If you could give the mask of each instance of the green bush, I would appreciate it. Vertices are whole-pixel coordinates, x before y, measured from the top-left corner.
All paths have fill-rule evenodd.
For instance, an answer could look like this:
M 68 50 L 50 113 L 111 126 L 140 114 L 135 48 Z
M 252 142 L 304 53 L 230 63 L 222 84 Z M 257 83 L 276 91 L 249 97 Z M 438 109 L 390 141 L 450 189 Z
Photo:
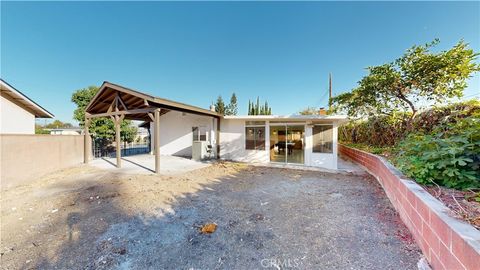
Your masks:
M 423 130 L 409 135 L 397 145 L 397 152 L 393 160 L 396 166 L 405 174 L 422 184 L 430 184 L 434 183 L 448 187 L 457 189 L 476 188 L 480 187 L 480 117 L 476 111 L 471 117 L 460 119 L 456 121 L 446 121 L 434 128 L 427 135 Z
M 451 104 L 446 106 L 434 107 L 419 114 L 415 117 L 412 124 L 413 130 L 428 133 L 432 132 L 435 128 L 443 126 L 444 127 L 449 124 L 453 124 L 462 119 L 474 116 L 480 116 L 480 101 L 476 99 L 472 99 L 472 100 L 461 102 Z
M 446 106 L 435 107 L 418 114 L 413 120 L 412 127 L 408 130 L 406 120 L 410 116 L 403 113 L 397 113 L 393 115 L 385 116 L 379 116 L 371 117 L 365 120 L 351 121 L 339 128 L 339 140 L 344 143 L 364 144 L 373 147 L 389 147 L 394 146 L 409 135 L 410 131 L 421 132 L 428 134 L 432 132 L 435 128 L 449 124 L 453 124 L 465 118 L 480 114 L 480 101 L 476 100 L 470 100 L 470 101 L 454 103 Z
M 392 146 L 404 137 L 406 128 L 404 117 L 399 114 L 392 116 L 379 116 L 371 117 L 366 120 L 351 121 L 339 128 L 339 140 L 344 143 L 363 144 L 375 147 L 379 147 Z

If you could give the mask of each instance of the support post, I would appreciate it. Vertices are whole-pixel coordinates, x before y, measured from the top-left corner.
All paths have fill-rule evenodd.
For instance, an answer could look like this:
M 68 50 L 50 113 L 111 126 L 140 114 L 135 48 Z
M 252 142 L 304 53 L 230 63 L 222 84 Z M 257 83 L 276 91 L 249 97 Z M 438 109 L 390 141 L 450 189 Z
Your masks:
M 155 161 L 155 173 L 158 174 L 160 173 L 160 109 L 156 109 L 154 113 L 154 141 Z
M 90 158 L 91 146 L 91 139 L 89 131 L 90 119 L 86 117 L 85 116 L 84 127 L 84 163 L 87 164 L 88 164 Z
M 116 143 L 116 162 L 117 168 L 121 168 L 121 154 L 120 129 L 120 123 L 121 121 L 119 116 L 115 116 L 115 129 L 116 135 L 115 139 Z
M 220 117 L 217 118 L 216 135 L 216 143 L 217 155 L 217 159 L 220 159 Z

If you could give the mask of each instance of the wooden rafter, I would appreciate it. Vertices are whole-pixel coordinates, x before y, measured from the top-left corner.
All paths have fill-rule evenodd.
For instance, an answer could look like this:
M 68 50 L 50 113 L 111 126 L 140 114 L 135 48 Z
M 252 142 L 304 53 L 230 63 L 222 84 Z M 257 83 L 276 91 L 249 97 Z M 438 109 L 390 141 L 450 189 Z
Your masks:
M 115 111 L 103 113 L 95 114 L 86 114 L 86 117 L 89 118 L 105 117 L 121 115 L 138 114 L 147 114 L 154 111 L 156 109 L 154 108 L 148 108 L 144 109 L 137 109 L 125 111 Z
M 128 108 L 125 104 L 122 98 L 121 99 L 121 95 L 117 92 L 116 98 L 118 103 L 119 102 L 122 106 L 123 106 L 124 110 L 128 110 Z

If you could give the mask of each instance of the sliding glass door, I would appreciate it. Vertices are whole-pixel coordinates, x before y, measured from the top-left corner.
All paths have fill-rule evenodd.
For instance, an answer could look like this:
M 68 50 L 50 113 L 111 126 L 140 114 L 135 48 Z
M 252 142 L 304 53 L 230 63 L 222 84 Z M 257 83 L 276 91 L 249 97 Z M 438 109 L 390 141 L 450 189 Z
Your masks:
M 304 164 L 304 125 L 277 124 L 272 124 L 270 127 L 270 161 L 273 162 L 291 163 L 300 164 Z

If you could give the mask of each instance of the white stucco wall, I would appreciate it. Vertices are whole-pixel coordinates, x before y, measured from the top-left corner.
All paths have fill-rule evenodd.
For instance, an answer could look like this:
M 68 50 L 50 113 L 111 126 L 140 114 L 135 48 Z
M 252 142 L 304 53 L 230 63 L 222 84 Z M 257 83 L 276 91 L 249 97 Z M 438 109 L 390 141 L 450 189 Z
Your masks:
M 245 150 L 245 120 L 231 119 L 224 119 L 221 123 L 220 146 L 220 154 L 222 159 L 244 162 L 266 163 L 270 162 L 269 150 Z M 331 169 L 337 169 L 337 123 L 333 121 L 333 153 L 313 153 L 312 150 L 313 146 L 312 125 L 305 125 L 305 147 L 304 151 L 305 159 L 305 165 L 308 166 L 321 167 Z M 269 121 L 266 121 L 265 131 L 266 139 L 265 149 L 270 149 L 270 130 Z
M 192 127 L 205 127 L 207 131 L 207 141 L 210 141 L 212 145 L 215 145 L 215 132 L 216 124 L 214 124 L 215 119 L 213 117 L 190 114 L 186 114 L 176 111 L 170 111 L 160 117 L 160 155 L 173 155 L 178 156 L 191 157 L 192 153 L 192 144 L 193 140 Z M 153 143 L 154 133 L 154 125 L 151 121 L 150 127 L 152 142 L 152 149 L 154 149 Z
M 244 162 L 250 162 L 265 163 L 269 162 L 269 150 L 245 150 L 245 120 L 222 119 L 220 127 L 221 131 L 220 136 L 220 155 L 221 159 L 237 161 Z M 269 133 L 269 131 L 266 127 L 266 137 Z M 266 143 L 266 149 L 269 149 L 269 143 Z M 266 142 L 269 142 L 268 138 L 266 138 Z
M 191 157 L 192 139 L 192 127 L 201 126 L 206 128 L 207 132 L 207 138 L 215 148 L 216 142 L 215 143 L 216 120 L 211 117 L 188 114 L 184 114 L 180 112 L 172 111 L 166 114 L 161 116 L 160 123 L 160 151 L 161 155 L 173 155 Z M 263 163 L 270 163 L 269 151 L 270 147 L 270 128 L 269 121 L 266 121 L 265 131 L 266 139 L 265 150 L 245 150 L 245 120 L 237 119 L 222 119 L 220 127 L 221 131 L 220 136 L 220 153 L 221 159 L 244 162 Z M 312 130 L 313 125 L 303 123 L 305 126 L 305 165 L 333 169 L 337 169 L 337 123 L 333 121 L 333 153 L 312 153 L 312 146 L 313 143 Z M 150 123 L 151 126 L 152 138 L 154 138 L 154 130 L 153 123 Z
M 35 116 L 31 113 L 5 97 L 0 95 L 0 134 L 35 134 Z

